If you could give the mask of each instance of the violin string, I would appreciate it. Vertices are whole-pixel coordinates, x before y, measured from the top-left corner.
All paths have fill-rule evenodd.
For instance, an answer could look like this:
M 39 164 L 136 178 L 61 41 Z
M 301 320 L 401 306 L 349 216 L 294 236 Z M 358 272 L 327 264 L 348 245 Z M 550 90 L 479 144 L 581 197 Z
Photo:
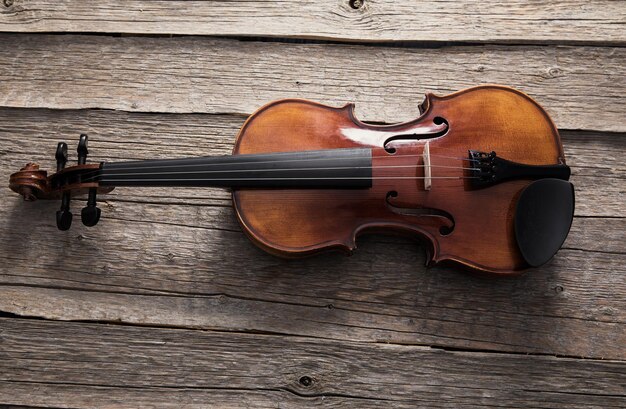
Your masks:
M 286 177 L 264 178 L 214 178 L 198 179 L 194 178 L 190 179 L 121 179 L 117 180 L 113 179 L 107 179 L 107 183 L 124 182 L 132 182 L 136 183 L 145 182 L 175 182 L 224 181 L 266 181 L 289 180 L 384 180 L 407 179 L 425 179 L 428 177 L 412 176 L 382 176 L 380 177 Z M 475 179 L 479 177 L 451 176 L 433 176 L 429 179 Z
M 373 155 L 372 158 L 379 158 L 383 159 L 388 158 L 392 158 L 415 157 L 423 157 L 423 153 L 421 154 L 401 154 L 397 155 L 393 154 L 387 155 Z M 431 157 L 445 158 L 466 161 L 471 161 L 473 160 L 466 157 L 460 157 L 444 155 L 432 154 L 428 155 Z
M 139 173 L 135 172 L 127 173 L 111 173 L 106 177 L 128 176 L 166 175 L 181 174 L 187 174 L 191 173 L 200 174 L 230 173 L 247 172 L 263 172 L 292 171 L 325 170 L 341 170 L 364 169 L 399 168 L 420 168 L 427 167 L 424 165 L 390 165 L 388 166 L 376 166 L 334 167 L 327 167 L 321 168 L 317 167 L 309 168 L 285 168 L 263 169 L 245 169 L 223 170 L 202 170 L 190 172 L 191 171 L 177 171 L 155 172 L 143 172 Z M 440 165 L 431 165 L 431 168 L 459 169 L 464 170 L 480 170 L 477 168 L 470 168 Z M 100 175 L 96 175 L 83 181 L 87 182 L 95 180 Z
M 135 166 L 121 167 L 107 170 L 112 171 L 118 171 L 144 169 L 156 168 L 161 169 L 171 167 L 177 168 L 190 167 L 224 166 L 231 165 L 253 164 L 270 163 L 280 164 L 281 163 L 297 161 L 321 161 L 336 160 L 336 158 L 313 158 L 309 159 L 293 159 L 266 161 L 248 161 L 233 163 L 219 163 L 197 164 L 187 164 L 157 165 Z M 411 154 L 409 155 L 387 156 L 373 156 L 370 157 L 384 159 L 391 158 L 418 157 L 424 156 L 420 154 Z M 478 170 L 475 168 L 471 168 L 459 166 L 431 165 L 431 167 L 450 168 L 466 170 Z M 88 177 L 91 175 L 98 176 L 102 169 L 95 169 L 82 175 Z M 458 158 L 449 156 L 437 155 L 430 155 L 430 157 L 438 157 L 454 159 L 460 159 L 466 161 L 471 161 L 467 158 Z M 371 156 L 367 156 L 355 156 L 347 158 L 343 158 L 343 160 L 354 160 L 359 159 L 368 158 Z M 288 169 L 291 170 L 325 169 L 323 168 L 302 168 L 300 169 Z M 405 165 L 407 167 L 424 167 L 424 165 Z M 393 167 L 393 164 L 388 166 L 374 166 L 374 168 L 387 167 Z M 231 170 L 234 171 L 244 171 L 247 169 Z M 400 167 L 404 165 L 394 165 Z M 253 168 L 251 171 L 255 171 Z M 261 169 L 255 170 L 260 171 Z
M 252 173 L 257 172 L 273 172 L 284 171 L 288 172 L 297 171 L 337 170 L 370 169 L 374 170 L 392 168 L 410 168 L 414 169 L 428 167 L 425 165 L 391 165 L 387 166 L 363 166 L 327 167 L 321 168 L 317 167 L 309 168 L 285 168 L 263 169 L 245 169 L 223 170 L 214 170 L 184 171 L 147 172 L 113 173 L 108 173 L 107 179 L 129 176 L 168 175 L 195 173 L 193 174 L 212 174 L 248 172 Z M 461 170 L 481 170 L 476 168 L 461 167 L 441 165 L 430 165 L 430 168 L 437 168 Z M 83 178 L 84 183 L 95 181 L 103 175 L 97 174 L 87 178 Z

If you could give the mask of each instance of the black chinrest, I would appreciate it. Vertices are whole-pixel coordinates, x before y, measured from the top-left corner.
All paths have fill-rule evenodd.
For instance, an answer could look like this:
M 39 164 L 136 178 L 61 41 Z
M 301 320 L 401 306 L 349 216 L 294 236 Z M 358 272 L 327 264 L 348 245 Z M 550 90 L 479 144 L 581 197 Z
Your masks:
M 573 219 L 574 207 L 574 186 L 569 182 L 562 179 L 539 179 L 525 188 L 520 195 L 516 208 L 514 221 L 515 233 L 519 249 L 526 262 L 532 267 L 538 267 L 549 261 L 560 248 L 567 237 Z

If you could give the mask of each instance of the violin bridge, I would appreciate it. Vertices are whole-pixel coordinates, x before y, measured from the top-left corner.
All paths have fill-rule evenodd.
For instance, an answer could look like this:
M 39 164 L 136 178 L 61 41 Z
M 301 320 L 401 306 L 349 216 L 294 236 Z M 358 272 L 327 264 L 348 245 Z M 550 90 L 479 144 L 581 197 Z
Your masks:
M 427 141 L 424 146 L 423 153 L 423 157 L 424 179 L 424 189 L 428 192 L 431 188 L 432 179 L 431 174 L 431 164 L 430 157 L 429 142 Z

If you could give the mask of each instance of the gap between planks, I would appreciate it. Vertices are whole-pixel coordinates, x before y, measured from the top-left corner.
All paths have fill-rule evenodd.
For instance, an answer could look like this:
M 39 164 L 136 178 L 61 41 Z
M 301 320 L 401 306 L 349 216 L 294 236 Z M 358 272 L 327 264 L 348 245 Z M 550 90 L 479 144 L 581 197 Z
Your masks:
M 567 359 L 584 359 L 590 361 L 626 361 L 626 357 L 607 358 L 603 357 L 589 357 L 577 355 L 568 355 L 555 353 L 537 352 L 523 352 L 512 350 L 484 349 L 468 347 L 455 347 L 443 344 L 428 344 L 396 341 L 390 340 L 383 341 L 373 340 L 354 340 L 324 336 L 306 335 L 295 334 L 286 332 L 263 330 L 244 330 L 221 328 L 199 327 L 172 324 L 144 323 L 130 322 L 117 319 L 113 320 L 56 318 L 34 315 L 23 315 L 0 310 L 0 318 L 9 319 L 54 321 L 91 324 L 113 325 L 170 330 L 182 330 L 210 332 L 228 334 L 239 334 L 261 336 L 268 336 L 291 337 L 304 340 L 309 339 L 343 342 L 357 342 L 361 344 L 376 344 L 421 347 L 427 349 L 457 352 L 489 354 L 488 353 L 527 356 L 542 356 Z M 43 287 L 27 285 L 13 286 L 9 284 L 0 283 L 0 286 L 44 288 L 52 290 L 66 290 L 71 288 L 57 287 Z M 79 290 L 88 292 L 116 294 L 130 294 L 110 291 L 94 290 Z M 207 297 L 231 297 L 225 294 L 215 294 Z M 181 296 L 189 297 L 189 294 Z

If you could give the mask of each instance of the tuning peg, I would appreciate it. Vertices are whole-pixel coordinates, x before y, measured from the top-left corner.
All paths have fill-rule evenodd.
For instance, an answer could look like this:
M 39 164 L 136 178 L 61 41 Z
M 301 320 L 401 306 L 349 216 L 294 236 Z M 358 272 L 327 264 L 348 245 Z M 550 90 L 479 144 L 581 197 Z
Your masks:
M 95 226 L 100 219 L 101 211 L 96 205 L 97 188 L 90 188 L 87 204 L 88 205 L 81 210 L 81 220 L 84 225 L 90 227 Z M 78 157 L 78 164 L 82 165 L 86 164 L 88 152 L 88 136 L 85 134 L 81 134 L 77 149 Z
M 71 225 L 72 221 L 72 214 L 70 211 L 70 196 L 69 192 L 64 192 L 62 198 L 62 202 L 60 210 L 56 212 L 56 220 L 58 229 L 64 231 L 69 229 Z
M 57 164 L 57 172 L 63 169 L 65 166 L 68 160 L 68 147 L 66 143 L 65 142 L 62 142 L 58 143 L 56 152 L 55 157 Z
M 96 200 L 97 188 L 90 188 L 89 191 L 87 206 L 82 209 L 81 213 L 81 217 L 82 223 L 86 226 L 90 227 L 95 226 L 98 222 L 100 218 L 101 214 L 101 210 L 96 205 Z
M 79 143 L 77 148 L 78 158 L 78 165 L 82 165 L 86 164 L 86 161 L 88 153 L 88 137 L 85 133 L 80 135 Z
M 72 220 L 72 214 L 70 211 L 70 192 L 63 192 L 62 199 L 61 209 L 56 212 L 56 222 L 59 230 L 67 230 L 70 228 Z M 57 164 L 57 172 L 63 170 L 68 160 L 68 145 L 64 142 L 60 142 L 57 146 L 55 157 Z

